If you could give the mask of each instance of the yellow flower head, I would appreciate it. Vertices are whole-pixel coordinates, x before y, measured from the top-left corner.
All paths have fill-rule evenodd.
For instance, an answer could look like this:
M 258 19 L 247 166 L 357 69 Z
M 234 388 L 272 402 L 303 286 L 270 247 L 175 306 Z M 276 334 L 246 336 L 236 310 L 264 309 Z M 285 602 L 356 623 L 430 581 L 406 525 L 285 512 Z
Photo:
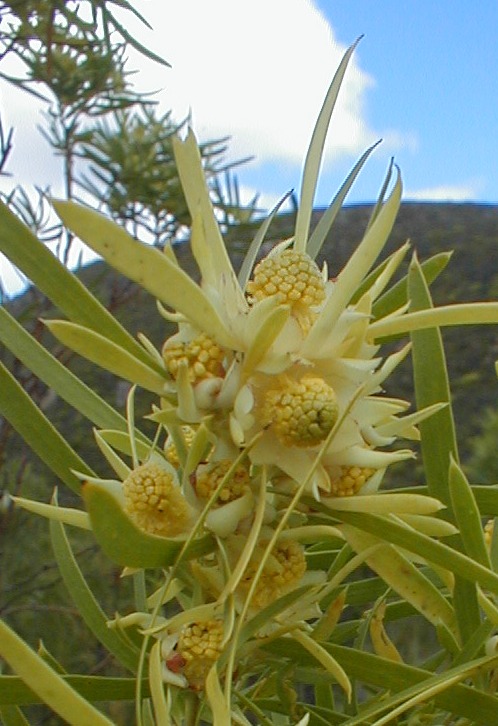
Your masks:
M 173 379 L 177 377 L 180 365 L 187 365 L 189 381 L 193 384 L 208 378 L 223 377 L 225 373 L 223 366 L 225 352 L 215 341 L 206 334 L 202 333 L 188 342 L 179 341 L 175 336 L 167 340 L 163 347 L 162 353 L 166 368 Z
M 263 420 L 270 424 L 279 440 L 286 446 L 294 446 L 306 448 L 316 446 L 326 439 L 337 420 L 339 411 L 336 394 L 333 389 L 320 378 L 309 376 L 304 376 L 299 380 L 287 379 L 283 385 L 266 391 L 263 408 Z
M 342 497 L 351 496 L 357 493 L 375 473 L 375 469 L 367 467 L 353 466 L 341 466 L 339 475 L 330 477 L 330 495 Z
M 281 596 L 298 586 L 306 571 L 306 561 L 302 545 L 292 539 L 277 543 L 272 551 L 265 565 L 256 587 L 251 604 L 257 608 L 265 607 Z M 251 585 L 258 567 L 262 553 L 258 547 L 247 567 L 239 585 L 239 591 L 245 596 Z
M 266 257 L 255 267 L 253 278 L 247 285 L 247 292 L 253 301 L 259 301 L 268 297 L 276 297 L 279 303 L 290 305 L 296 314 L 309 314 L 311 308 L 319 306 L 325 300 L 325 285 L 317 264 L 305 253 L 291 249 L 287 249 L 283 251 Z
M 191 479 L 192 483 L 197 495 L 202 499 L 208 499 L 218 487 L 232 465 L 232 461 L 229 458 L 214 462 L 200 465 Z M 225 504 L 241 497 L 249 491 L 249 487 L 250 479 L 249 472 L 245 466 L 241 464 L 237 467 L 233 473 L 223 486 L 218 495 L 218 505 Z
M 123 491 L 125 499 L 125 511 L 139 528 L 147 533 L 165 537 L 175 536 L 187 532 L 191 521 L 191 510 L 180 489 L 172 473 L 155 463 L 149 462 L 139 466 L 132 471 L 123 483 Z
M 176 656 L 171 657 L 176 659 L 177 667 L 180 667 L 191 688 L 195 690 L 203 690 L 206 677 L 210 669 L 219 657 L 222 651 L 223 634 L 223 624 L 221 620 L 212 619 L 193 623 L 183 627 L 180 634 L 176 650 Z

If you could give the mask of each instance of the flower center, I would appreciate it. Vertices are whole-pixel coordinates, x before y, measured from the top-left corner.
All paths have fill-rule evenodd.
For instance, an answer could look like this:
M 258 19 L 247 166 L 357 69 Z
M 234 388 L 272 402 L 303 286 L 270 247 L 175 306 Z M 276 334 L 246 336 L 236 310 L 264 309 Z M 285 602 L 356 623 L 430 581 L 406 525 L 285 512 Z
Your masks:
M 214 340 L 204 333 L 189 342 L 179 342 L 169 338 L 163 346 L 162 354 L 167 370 L 174 380 L 176 378 L 181 364 L 187 364 L 189 380 L 192 384 L 207 378 L 218 377 L 223 377 L 225 372 L 223 366 L 225 353 Z
M 183 533 L 188 529 L 190 521 L 190 509 L 179 487 L 175 481 L 173 475 L 156 464 L 146 463 L 134 469 L 123 483 L 123 488 L 125 499 L 125 511 L 139 528 L 147 533 L 166 537 L 173 536 Z
M 177 647 L 177 651 L 185 662 L 183 672 L 188 681 L 190 686 L 196 690 L 201 690 L 204 686 L 206 677 L 210 669 L 222 652 L 223 630 L 223 621 L 213 620 L 195 622 L 182 629 Z
M 330 495 L 342 497 L 355 495 L 360 490 L 375 472 L 373 468 L 353 466 L 342 466 L 339 476 L 331 479 L 331 484 Z
M 232 464 L 232 460 L 225 459 L 209 464 L 200 464 L 192 478 L 192 482 L 197 494 L 200 498 L 208 499 L 218 487 L 221 481 L 226 475 Z M 250 478 L 248 470 L 242 465 L 236 467 L 231 477 L 225 483 L 221 489 L 218 496 L 218 504 L 221 505 L 232 501 L 244 495 L 249 489 Z
M 310 447 L 315 446 L 326 439 L 338 418 L 338 407 L 336 395 L 333 389 L 320 378 L 304 376 L 300 381 L 289 380 L 285 386 L 267 391 L 265 398 L 263 414 L 265 420 L 271 423 L 276 435 L 283 444 L 287 446 Z
M 267 297 L 276 296 L 281 303 L 288 304 L 296 311 L 308 312 L 310 307 L 319 305 L 325 300 L 325 288 L 323 279 L 315 262 L 305 253 L 288 249 L 280 253 L 265 258 L 255 267 L 253 279 L 247 286 L 247 292 L 254 301 L 258 301 Z
M 261 608 L 267 606 L 279 597 L 296 587 L 306 571 L 306 562 L 303 547 L 297 541 L 290 540 L 277 543 L 266 563 L 258 582 L 251 602 L 254 607 Z M 239 586 L 244 593 L 249 589 L 259 564 L 262 553 L 258 551 L 248 564 Z

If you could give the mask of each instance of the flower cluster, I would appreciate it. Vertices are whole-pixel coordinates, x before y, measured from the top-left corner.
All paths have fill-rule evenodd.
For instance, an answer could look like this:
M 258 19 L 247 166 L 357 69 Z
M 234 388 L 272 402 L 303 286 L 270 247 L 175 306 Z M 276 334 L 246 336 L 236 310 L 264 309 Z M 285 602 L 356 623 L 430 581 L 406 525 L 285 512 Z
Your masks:
M 128 404 L 128 433 L 105 430 L 96 433 L 100 449 L 118 476 L 114 482 L 88 478 L 86 499 L 92 525 L 104 547 L 133 573 L 140 567 L 162 567 L 160 583 L 147 601 L 148 611 L 116 618 L 115 625 L 139 624 L 145 640 L 155 638 L 166 688 L 205 693 L 217 722 L 222 702 L 238 723 L 247 723 L 231 701 L 232 684 L 265 669 L 258 646 L 280 635 L 294 639 L 320 662 L 350 697 L 349 677 L 311 634 L 330 630 L 330 595 L 350 569 L 328 582 L 326 570 L 311 566 L 312 546 L 324 539 L 350 543 L 371 566 L 383 573 L 390 566 L 388 551 L 368 560 L 377 540 L 359 539 L 354 529 L 341 524 L 337 512 L 376 511 L 390 515 L 390 506 L 407 528 L 423 514 L 436 534 L 446 525 L 430 516 L 442 506 L 431 497 L 382 493 L 380 487 L 387 467 L 413 456 L 412 448 L 400 448 L 399 439 L 418 439 L 417 423 L 438 410 L 438 404 L 407 414 L 408 402 L 384 395 L 383 382 L 410 352 L 407 344 L 384 356 L 380 339 L 402 330 L 408 307 L 405 295 L 389 295 L 389 285 L 409 249 L 406 244 L 375 267 L 391 230 L 400 201 L 401 183 L 398 174 L 389 197 L 379 201 L 364 237 L 346 265 L 330 279 L 326 263 L 321 267 L 315 262 L 328 228 L 323 223 L 309 233 L 315 163 L 307 163 L 295 235 L 278 243 L 260 259 L 266 223 L 257 235 L 239 272 L 234 270 L 215 216 L 194 134 L 174 140 L 173 148 L 192 220 L 190 244 L 201 275 L 197 285 L 180 268 L 173 247 L 150 249 L 90 212 L 62 205 L 57 208 L 67 225 L 108 261 L 156 296 L 162 316 L 176 327 L 158 350 L 142 335 L 143 357 L 128 352 L 111 369 L 158 395 L 149 417 L 158 427 L 152 442 L 135 430 L 132 389 Z M 413 606 L 424 609 L 425 594 L 407 586 L 405 580 L 416 576 L 399 554 L 389 584 L 410 593 Z M 95 493 L 101 488 L 118 500 L 115 528 L 97 525 L 106 517 Z M 312 161 L 328 123 L 326 103 L 307 159 Z M 446 618 L 445 603 L 438 602 L 432 619 Z M 52 332 L 64 338 L 64 324 L 51 323 Z M 323 219 L 333 222 L 334 204 Z

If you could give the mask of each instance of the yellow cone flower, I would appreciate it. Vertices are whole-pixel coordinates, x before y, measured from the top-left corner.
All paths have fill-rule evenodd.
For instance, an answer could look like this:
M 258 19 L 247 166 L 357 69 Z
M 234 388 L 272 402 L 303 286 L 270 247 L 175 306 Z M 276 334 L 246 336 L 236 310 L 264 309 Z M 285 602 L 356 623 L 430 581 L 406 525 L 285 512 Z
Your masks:
M 123 483 L 123 490 L 125 501 L 125 510 L 138 527 L 147 533 L 167 537 L 175 536 L 184 533 L 188 530 L 191 520 L 191 510 L 172 474 L 157 464 L 152 462 L 140 465 L 132 471 Z

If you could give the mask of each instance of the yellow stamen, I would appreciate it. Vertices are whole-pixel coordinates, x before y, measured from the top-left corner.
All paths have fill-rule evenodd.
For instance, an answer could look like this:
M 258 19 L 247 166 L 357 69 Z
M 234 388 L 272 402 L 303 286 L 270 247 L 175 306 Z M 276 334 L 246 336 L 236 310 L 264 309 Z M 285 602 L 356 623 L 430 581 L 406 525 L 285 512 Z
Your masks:
M 292 249 L 287 249 L 282 252 L 265 258 L 255 267 L 253 280 L 248 283 L 247 291 L 252 300 L 256 302 L 265 298 L 276 296 L 279 302 L 290 305 L 295 312 L 309 312 L 309 308 L 320 305 L 325 300 L 325 285 L 318 267 L 314 261 L 305 253 L 296 251 Z
M 123 483 L 123 489 L 125 497 L 125 510 L 138 527 L 147 533 L 166 537 L 181 534 L 188 530 L 190 519 L 190 508 L 172 474 L 154 463 L 146 463 L 134 469 Z
M 338 406 L 335 391 L 321 379 L 314 377 L 303 377 L 300 381 L 288 380 L 280 388 L 267 391 L 264 402 L 263 415 L 265 421 L 272 425 L 276 435 L 283 444 L 287 446 L 309 447 L 316 446 L 326 438 L 336 422 L 338 417 Z
M 350 466 L 341 466 L 340 475 L 334 478 L 331 477 L 330 488 L 330 494 L 333 496 L 345 497 L 354 495 L 362 488 L 375 472 L 375 469 L 366 467 Z
M 208 499 L 216 489 L 231 467 L 233 462 L 227 458 L 219 461 L 207 464 L 201 464 L 197 469 L 193 478 L 192 482 L 197 494 L 201 498 Z M 250 478 L 248 470 L 243 465 L 239 465 L 221 489 L 218 496 L 218 504 L 224 504 L 232 501 L 244 495 L 249 489 Z
M 263 608 L 287 592 L 296 587 L 306 571 L 306 561 L 302 545 L 296 541 L 289 540 L 278 543 L 274 548 L 268 560 L 258 581 L 251 604 L 258 608 Z M 238 588 L 245 594 L 248 591 L 258 567 L 263 552 L 259 549 L 251 559 Z
M 223 366 L 223 361 L 225 357 L 225 353 L 212 338 L 203 333 L 189 342 L 179 342 L 173 338 L 166 341 L 162 350 L 163 358 L 167 369 L 172 378 L 176 379 L 179 368 L 182 363 L 187 365 L 190 383 L 196 383 L 207 378 L 218 377 L 223 377 L 225 373 Z
M 213 620 L 195 622 L 183 628 L 178 642 L 177 651 L 184 660 L 183 673 L 194 690 L 201 690 L 204 686 L 207 674 L 222 652 L 223 630 L 223 621 Z

